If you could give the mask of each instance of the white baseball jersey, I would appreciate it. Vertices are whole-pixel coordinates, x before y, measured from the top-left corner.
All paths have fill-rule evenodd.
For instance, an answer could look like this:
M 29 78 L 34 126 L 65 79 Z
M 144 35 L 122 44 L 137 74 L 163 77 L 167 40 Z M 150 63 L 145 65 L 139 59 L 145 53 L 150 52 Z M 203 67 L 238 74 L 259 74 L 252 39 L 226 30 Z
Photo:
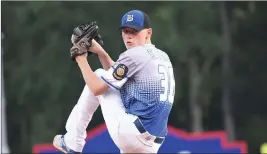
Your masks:
M 175 81 L 173 71 L 173 67 L 167 54 L 164 52 L 158 49 L 152 44 L 146 44 L 128 50 L 121 54 L 115 64 L 108 70 L 107 74 L 101 77 L 109 86 L 116 89 L 120 91 L 122 101 L 126 109 L 126 112 L 134 115 L 138 116 L 142 123 L 145 129 L 151 134 L 155 136 L 163 137 L 167 135 L 167 127 L 168 117 L 170 113 L 174 99 L 175 91 Z

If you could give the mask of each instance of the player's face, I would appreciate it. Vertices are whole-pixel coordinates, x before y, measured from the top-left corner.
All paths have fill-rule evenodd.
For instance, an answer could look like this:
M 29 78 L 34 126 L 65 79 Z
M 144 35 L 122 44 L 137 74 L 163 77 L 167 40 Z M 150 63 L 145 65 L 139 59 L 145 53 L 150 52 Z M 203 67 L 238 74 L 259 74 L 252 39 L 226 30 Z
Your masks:
M 140 31 L 136 31 L 135 29 L 127 27 L 126 27 L 122 29 L 122 37 L 125 45 L 127 49 L 128 49 L 138 46 L 143 45 L 147 43 L 148 37 L 150 40 L 151 33 L 151 29 L 145 29 Z

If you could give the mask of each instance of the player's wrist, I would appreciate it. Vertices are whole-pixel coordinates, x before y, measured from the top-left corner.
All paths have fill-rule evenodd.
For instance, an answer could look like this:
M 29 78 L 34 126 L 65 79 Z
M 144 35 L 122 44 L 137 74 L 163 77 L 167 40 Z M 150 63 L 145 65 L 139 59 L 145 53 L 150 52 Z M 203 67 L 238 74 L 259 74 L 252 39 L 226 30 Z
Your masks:
M 87 61 L 87 57 L 82 55 L 80 56 L 75 57 L 76 62 L 78 63 L 82 62 Z
M 88 52 L 90 52 L 94 53 L 98 55 L 100 55 L 106 52 L 105 51 L 102 47 L 103 46 L 101 46 L 94 40 L 92 40 L 92 46 L 90 47 Z

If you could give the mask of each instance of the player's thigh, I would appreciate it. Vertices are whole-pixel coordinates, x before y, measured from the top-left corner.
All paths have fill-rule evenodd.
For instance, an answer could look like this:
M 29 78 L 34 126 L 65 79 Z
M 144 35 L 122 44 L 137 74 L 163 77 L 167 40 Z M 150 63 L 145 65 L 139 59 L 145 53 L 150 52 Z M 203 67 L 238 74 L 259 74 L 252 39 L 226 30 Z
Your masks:
M 104 119 L 110 135 L 114 135 L 118 134 L 118 127 L 120 118 L 124 116 L 125 112 L 125 109 L 121 101 L 120 95 L 118 92 L 114 91 L 109 91 L 104 94 L 98 97 L 99 99 L 101 109 L 102 113 Z
M 99 101 L 101 105 L 102 111 L 103 109 L 104 114 L 109 115 L 114 118 L 115 117 L 120 116 L 120 115 L 125 113 L 125 108 L 122 102 L 121 98 L 120 91 L 112 88 L 109 88 L 106 92 L 99 96 L 98 97 Z M 106 72 L 105 70 L 101 69 L 97 69 L 95 72 L 98 77 L 99 77 L 105 74 Z
M 121 98 L 120 91 L 112 88 L 109 88 L 106 92 L 99 96 L 98 97 L 99 100 L 101 104 L 101 107 L 107 110 L 108 110 L 106 114 L 114 114 L 114 112 L 118 113 L 116 114 L 115 115 L 126 112 L 125 111 L 125 108 L 122 102 Z M 102 69 L 97 69 L 95 72 L 95 73 L 101 80 L 101 76 L 105 75 L 106 71 Z M 111 112 L 108 112 L 109 111 Z
M 118 90 L 111 88 L 109 88 L 106 92 L 99 96 L 97 96 L 97 97 L 99 101 L 104 119 L 110 134 L 112 135 L 118 133 L 118 122 L 121 117 L 125 114 L 125 108 L 122 102 L 120 93 Z M 95 72 L 98 77 L 99 77 L 105 74 L 106 72 L 105 70 L 101 69 L 97 69 Z

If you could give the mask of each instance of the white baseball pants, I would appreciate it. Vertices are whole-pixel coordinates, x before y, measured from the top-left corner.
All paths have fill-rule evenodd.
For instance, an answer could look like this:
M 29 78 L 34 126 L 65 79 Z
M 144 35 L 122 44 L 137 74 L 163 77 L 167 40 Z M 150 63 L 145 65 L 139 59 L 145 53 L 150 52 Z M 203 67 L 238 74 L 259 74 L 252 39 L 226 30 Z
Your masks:
M 154 142 L 155 137 L 146 132 L 146 133 L 141 134 L 136 127 L 133 122 L 137 119 L 137 116 L 131 114 L 127 114 L 123 105 L 121 99 L 119 91 L 111 88 L 106 92 L 98 97 L 94 96 L 86 84 L 82 93 L 77 103 L 74 107 L 67 121 L 66 126 L 67 133 L 65 135 L 65 141 L 68 147 L 77 152 L 82 152 L 83 148 L 85 144 L 86 133 L 86 129 L 88 125 L 91 120 L 94 113 L 99 105 L 100 104 L 103 116 L 108 130 L 110 135 L 114 142 L 121 151 L 121 153 L 157 153 L 161 145 Z M 95 74 L 99 77 L 107 71 L 101 69 L 95 70 Z

